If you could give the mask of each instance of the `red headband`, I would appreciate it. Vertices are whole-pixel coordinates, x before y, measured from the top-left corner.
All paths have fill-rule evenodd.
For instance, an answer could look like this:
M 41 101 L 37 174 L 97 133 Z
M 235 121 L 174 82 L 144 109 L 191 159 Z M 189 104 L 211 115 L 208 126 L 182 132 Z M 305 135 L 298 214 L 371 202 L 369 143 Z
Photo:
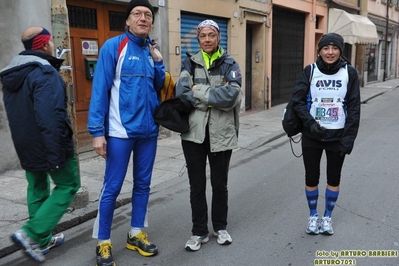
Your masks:
M 50 35 L 45 35 L 41 34 L 34 37 L 31 50 L 36 50 L 40 49 L 44 46 L 50 41 L 51 37 Z

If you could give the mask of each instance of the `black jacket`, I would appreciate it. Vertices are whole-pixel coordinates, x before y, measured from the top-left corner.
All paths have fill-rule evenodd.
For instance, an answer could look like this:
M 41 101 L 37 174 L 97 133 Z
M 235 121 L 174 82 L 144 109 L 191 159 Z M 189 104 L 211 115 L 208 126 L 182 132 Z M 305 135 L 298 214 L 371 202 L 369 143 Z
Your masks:
M 3 98 L 6 110 L 12 137 L 16 151 L 23 169 L 30 171 L 45 171 L 63 168 L 65 164 L 65 160 L 74 154 L 73 132 L 67 111 L 66 103 L 65 84 L 57 70 L 61 65 L 63 60 L 35 51 L 24 51 L 14 58 L 8 66 L 0 71 L 0 75 L 3 86 Z
M 315 122 L 314 118 L 310 115 L 307 102 L 310 84 L 309 80 L 311 71 L 311 64 L 305 67 L 296 83 L 292 98 L 293 102 L 292 108 L 302 120 L 303 124 L 302 134 L 306 138 L 314 140 L 316 141 L 313 143 L 322 142 L 336 142 L 338 150 L 343 152 L 346 154 L 350 154 L 353 148 L 354 142 L 358 132 L 360 117 L 360 92 L 358 75 L 356 69 L 352 66 L 346 60 L 342 58 L 334 65 L 328 65 L 323 62 L 320 55 L 316 62 L 316 63 L 320 71 L 325 74 L 332 75 L 338 72 L 341 67 L 347 65 L 349 80 L 347 87 L 347 93 L 345 98 L 346 102 L 346 107 L 347 113 L 345 125 L 344 129 L 327 129 L 324 137 L 320 139 L 311 134 L 309 128 L 311 124 Z

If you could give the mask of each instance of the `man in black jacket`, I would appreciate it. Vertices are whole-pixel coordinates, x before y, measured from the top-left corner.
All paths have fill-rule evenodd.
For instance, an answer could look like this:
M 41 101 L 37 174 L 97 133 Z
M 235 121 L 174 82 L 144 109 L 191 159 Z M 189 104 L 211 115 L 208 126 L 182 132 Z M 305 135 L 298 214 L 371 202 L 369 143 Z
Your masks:
M 3 98 L 13 141 L 21 166 L 26 172 L 26 178 L 28 182 L 27 197 L 29 220 L 17 231 L 11 236 L 12 240 L 23 249 L 27 255 L 38 262 L 44 261 L 44 255 L 53 247 L 61 245 L 64 241 L 64 234 L 51 235 L 53 230 L 73 200 L 80 186 L 80 180 L 77 161 L 74 151 L 73 133 L 66 106 L 65 83 L 58 72 L 63 60 L 53 57 L 54 44 L 51 39 L 51 34 L 43 27 L 29 27 L 23 34 L 21 39 L 26 49 L 15 57 L 8 66 L 0 71 L 0 75 L 3 86 Z M 55 186 L 50 195 L 50 176 Z

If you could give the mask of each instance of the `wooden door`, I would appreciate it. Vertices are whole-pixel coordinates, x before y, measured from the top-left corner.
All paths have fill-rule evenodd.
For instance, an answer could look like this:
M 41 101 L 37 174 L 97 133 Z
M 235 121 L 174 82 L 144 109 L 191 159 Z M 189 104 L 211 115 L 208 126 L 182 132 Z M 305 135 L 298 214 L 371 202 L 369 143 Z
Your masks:
M 109 38 L 123 33 L 125 24 L 125 15 L 126 5 L 119 5 L 94 1 L 84 0 L 67 0 L 68 13 L 70 28 L 71 48 L 73 69 L 74 91 L 74 98 L 76 114 L 75 121 L 77 128 L 78 152 L 80 153 L 92 150 L 92 138 L 87 130 L 88 112 L 90 102 L 91 94 L 92 79 L 86 75 L 86 61 L 91 62 L 98 58 L 98 53 L 103 43 Z

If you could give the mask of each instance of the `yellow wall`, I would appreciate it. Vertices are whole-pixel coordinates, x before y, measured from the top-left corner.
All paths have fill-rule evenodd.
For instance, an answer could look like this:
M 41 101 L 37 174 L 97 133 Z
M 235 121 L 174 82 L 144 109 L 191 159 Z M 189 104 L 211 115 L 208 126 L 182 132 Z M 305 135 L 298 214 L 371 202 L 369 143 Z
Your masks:
M 258 3 L 251 1 L 244 1 L 240 0 L 240 5 L 236 1 L 210 0 L 193 1 L 177 0 L 169 0 L 169 41 L 171 65 L 171 71 L 173 76 L 178 76 L 180 71 L 180 67 L 174 64 L 180 65 L 180 55 L 175 55 L 175 46 L 180 46 L 180 16 L 181 12 L 190 12 L 198 14 L 214 16 L 229 19 L 228 28 L 228 42 L 229 52 L 241 65 L 245 63 L 245 37 L 244 39 L 246 27 L 245 23 L 241 23 L 241 20 L 245 20 L 242 16 L 242 7 L 252 8 L 264 12 L 269 8 L 269 5 Z M 237 17 L 233 17 L 236 12 Z
M 253 65 L 252 73 L 256 73 L 259 75 L 253 75 L 252 80 L 252 90 L 260 94 L 264 97 L 265 79 L 267 64 L 266 56 L 267 38 L 266 24 L 270 23 L 270 19 L 264 14 L 270 13 L 270 4 L 242 0 L 238 1 L 208 0 L 195 1 L 173 0 L 169 0 L 169 45 L 170 71 L 173 77 L 177 79 L 180 73 L 180 69 L 181 55 L 175 55 L 175 47 L 181 45 L 180 20 L 180 16 L 181 12 L 190 12 L 198 14 L 214 16 L 229 19 L 228 26 L 228 53 L 233 56 L 240 66 L 243 78 L 242 83 L 243 95 L 245 95 L 245 85 L 246 33 L 247 23 L 252 23 L 256 24 L 255 36 L 253 36 L 253 51 L 260 51 L 261 56 L 260 63 Z M 243 112 L 245 99 L 244 98 L 242 105 Z
M 215 16 L 229 19 L 228 28 L 228 52 L 236 59 L 240 66 L 243 77 L 243 94 L 245 97 L 245 83 L 246 31 L 247 27 L 252 27 L 252 48 L 253 56 L 257 50 L 260 56 L 259 63 L 255 63 L 255 55 L 252 59 L 251 77 L 252 81 L 252 109 L 266 109 L 271 107 L 271 102 L 267 100 L 271 98 L 271 88 L 269 87 L 271 83 L 272 33 L 272 1 L 256 2 L 248 0 L 231 1 L 219 0 L 204 0 L 198 1 L 170 0 L 168 4 L 169 30 L 169 44 L 170 72 L 175 79 L 179 77 L 181 57 L 175 54 L 175 47 L 181 45 L 180 34 L 180 16 L 181 12 L 190 12 L 203 15 Z M 304 66 L 314 61 L 316 57 L 316 50 L 317 44 L 323 33 L 327 33 L 327 5 L 323 2 L 319 2 L 315 0 L 295 0 L 291 1 L 283 0 L 273 0 L 273 5 L 292 9 L 306 14 L 305 31 L 305 37 Z M 315 22 L 316 16 L 318 19 L 318 30 Z
M 305 41 L 304 62 L 304 66 L 305 66 L 313 62 L 316 58 L 317 54 L 316 49 L 317 49 L 317 45 L 323 33 L 327 33 L 327 28 L 328 12 L 327 5 L 321 2 L 314 0 L 303 1 L 303 0 L 290 1 L 282 0 L 273 0 L 273 4 L 283 7 L 292 9 L 296 11 L 302 12 L 306 14 L 305 29 Z M 318 27 L 316 30 L 316 24 L 315 20 L 316 16 L 318 20 Z

